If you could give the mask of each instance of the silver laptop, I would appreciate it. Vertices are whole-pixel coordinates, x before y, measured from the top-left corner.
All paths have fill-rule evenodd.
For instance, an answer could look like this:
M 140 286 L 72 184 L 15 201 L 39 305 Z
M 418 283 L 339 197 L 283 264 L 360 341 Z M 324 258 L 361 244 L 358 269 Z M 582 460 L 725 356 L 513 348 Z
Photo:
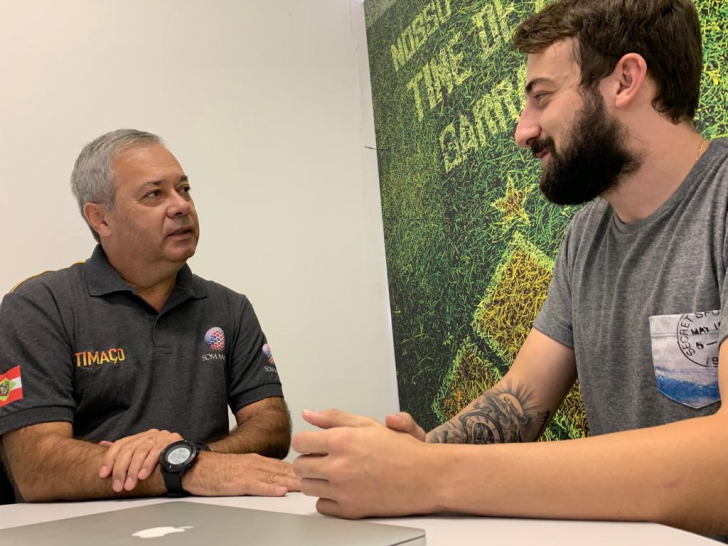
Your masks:
M 0 530 L 0 545 L 7 546 L 55 545 L 62 546 L 124 546 L 128 545 L 147 546 L 167 545 L 184 546 L 251 546 L 255 545 L 276 546 L 336 546 L 340 545 L 365 546 L 426 545 L 425 533 L 422 529 L 312 516 L 305 516 L 189 502 L 176 501 L 120 510 Z

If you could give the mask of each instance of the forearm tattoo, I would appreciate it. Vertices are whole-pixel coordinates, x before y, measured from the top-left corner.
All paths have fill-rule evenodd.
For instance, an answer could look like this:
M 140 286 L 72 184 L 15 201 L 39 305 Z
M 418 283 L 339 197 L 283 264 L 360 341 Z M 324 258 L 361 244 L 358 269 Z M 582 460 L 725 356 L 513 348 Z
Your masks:
M 432 431 L 428 436 L 428 442 L 435 443 L 482 444 L 527 442 L 537 440 L 548 422 L 549 410 L 539 413 L 531 401 L 534 395 L 533 391 L 521 386 L 513 388 L 509 382 L 504 387 L 490 390 L 482 395 L 470 409 L 458 415 Z

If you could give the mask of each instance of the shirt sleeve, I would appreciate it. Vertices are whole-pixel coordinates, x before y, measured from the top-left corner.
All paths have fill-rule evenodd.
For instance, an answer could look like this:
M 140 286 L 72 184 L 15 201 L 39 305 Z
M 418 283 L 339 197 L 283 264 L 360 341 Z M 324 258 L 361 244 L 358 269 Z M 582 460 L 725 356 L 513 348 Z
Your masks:
M 232 353 L 229 363 L 228 402 L 233 413 L 250 404 L 266 398 L 277 396 L 283 397 L 282 388 L 274 358 L 252 306 L 247 298 L 243 297 L 232 345 Z
M 62 322 L 57 302 L 45 286 L 37 286 L 32 293 L 22 287 L 19 292 L 7 294 L 0 305 L 0 434 L 39 423 L 64 421 L 72 423 L 76 405 L 73 395 L 73 380 L 71 347 Z
M 721 306 L 721 324 L 719 330 L 719 347 L 728 336 L 728 214 L 723 223 L 724 228 L 723 239 L 723 270 L 719 273 L 723 276 L 720 278 L 721 284 L 720 300 Z
M 570 348 L 574 348 L 572 295 L 571 286 L 570 248 L 573 237 L 571 225 L 558 253 L 553 271 L 553 275 L 546 300 L 534 322 L 533 327 L 549 337 Z

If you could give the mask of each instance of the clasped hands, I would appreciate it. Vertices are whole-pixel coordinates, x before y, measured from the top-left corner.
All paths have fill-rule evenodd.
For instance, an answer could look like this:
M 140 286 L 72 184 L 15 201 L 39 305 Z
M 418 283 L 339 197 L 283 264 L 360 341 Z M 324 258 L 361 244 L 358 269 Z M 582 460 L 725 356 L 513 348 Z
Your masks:
M 181 435 L 164 430 L 150 429 L 150 430 L 120 439 L 114 442 L 102 441 L 98 444 L 107 447 L 99 473 L 99 478 L 106 478 L 113 475 L 112 488 L 118 493 L 124 490 L 131 491 L 137 486 L 138 481 L 143 480 L 151 475 L 158 463 L 161 452 L 171 443 L 182 440 Z
M 301 490 L 307 495 L 320 497 L 316 508 L 322 513 L 354 518 L 369 515 L 397 515 L 397 498 L 402 495 L 409 496 L 417 486 L 419 469 L 414 463 L 425 440 L 425 431 L 406 413 L 387 415 L 384 426 L 373 419 L 333 410 L 319 412 L 303 411 L 304 420 L 324 430 L 300 432 L 294 439 L 293 448 L 301 454 L 291 467 L 289 463 L 253 454 L 205 454 L 219 457 L 225 472 L 203 472 L 210 480 L 202 478 L 191 493 L 202 495 L 258 495 L 281 496 L 287 492 Z M 134 490 L 140 482 L 152 475 L 158 463 L 160 454 L 169 444 L 183 439 L 179 434 L 163 430 L 152 429 L 114 442 L 104 441 L 98 443 L 107 448 L 99 473 L 100 478 L 112 477 L 112 487 L 117 493 Z
M 283 496 L 289 491 L 300 491 L 300 480 L 294 473 L 291 465 L 286 462 L 254 454 L 229 454 L 204 452 L 199 455 L 200 459 L 185 476 L 186 481 L 191 474 L 197 476 L 194 482 L 184 487 L 192 494 L 209 496 L 246 495 Z M 139 483 L 152 475 L 159 462 L 160 453 L 170 444 L 183 439 L 179 434 L 163 430 L 152 429 L 135 435 L 122 438 L 114 442 L 102 441 L 98 444 L 108 449 L 104 455 L 98 475 L 104 479 L 111 477 L 113 490 L 118 493 L 133 491 Z
M 430 505 L 432 497 L 428 492 L 425 476 L 434 476 L 438 470 L 430 455 L 432 450 L 427 448 L 425 431 L 406 413 L 388 415 L 385 420 L 386 426 L 372 419 L 335 410 L 321 412 L 303 411 L 303 419 L 324 430 L 299 432 L 294 438 L 292 446 L 300 455 L 294 462 L 293 467 L 296 474 L 301 477 L 301 491 L 306 495 L 319 497 L 316 507 L 320 513 L 348 518 L 359 518 L 369 516 L 392 516 L 433 511 L 438 507 Z

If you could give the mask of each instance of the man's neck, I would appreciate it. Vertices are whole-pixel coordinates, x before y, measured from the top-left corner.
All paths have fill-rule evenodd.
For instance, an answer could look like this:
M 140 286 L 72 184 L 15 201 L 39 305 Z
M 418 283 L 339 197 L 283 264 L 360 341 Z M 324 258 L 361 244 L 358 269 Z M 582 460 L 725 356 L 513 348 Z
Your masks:
M 675 125 L 664 119 L 656 124 L 645 123 L 642 130 L 631 130 L 631 144 L 640 157 L 642 164 L 638 172 L 621 181 L 617 189 L 603 196 L 612 206 L 621 221 L 627 224 L 631 224 L 644 220 L 660 208 L 680 186 L 709 145 L 687 122 Z
M 107 254 L 107 258 L 112 266 L 120 274 L 124 281 L 131 285 L 146 302 L 160 312 L 176 286 L 177 276 L 178 271 L 183 267 L 185 262 L 178 264 L 165 263 L 154 266 L 148 266 L 138 267 L 134 264 L 125 263 L 121 260 L 116 260 Z
M 148 286 L 139 285 L 125 278 L 124 280 L 132 286 L 145 301 L 160 313 L 176 285 L 176 272 L 173 277 L 164 279 L 152 285 Z

